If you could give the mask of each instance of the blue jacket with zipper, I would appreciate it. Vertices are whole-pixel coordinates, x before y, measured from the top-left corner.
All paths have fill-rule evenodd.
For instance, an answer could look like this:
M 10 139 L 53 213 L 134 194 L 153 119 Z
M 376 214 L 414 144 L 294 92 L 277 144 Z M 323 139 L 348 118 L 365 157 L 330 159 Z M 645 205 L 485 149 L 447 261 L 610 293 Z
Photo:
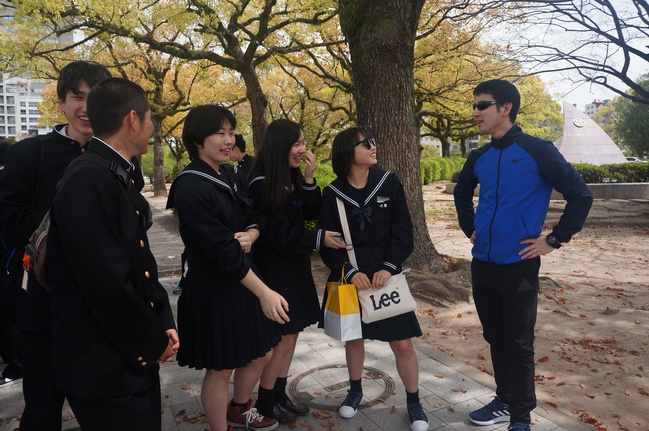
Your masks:
M 523 240 L 541 235 L 553 188 L 562 193 L 567 203 L 559 221 L 553 228 L 553 233 L 561 243 L 568 242 L 574 234 L 581 230 L 592 204 L 592 194 L 581 177 L 559 152 L 553 143 L 524 133 L 515 124 L 501 139 L 494 139 L 486 145 L 471 152 L 462 170 L 454 191 L 454 197 L 460 225 L 467 238 L 476 233 L 472 252 L 475 259 L 496 264 L 510 264 L 522 261 L 518 252 L 530 244 L 519 244 Z M 474 212 L 473 198 L 474 190 L 479 183 L 480 187 L 478 205 Z

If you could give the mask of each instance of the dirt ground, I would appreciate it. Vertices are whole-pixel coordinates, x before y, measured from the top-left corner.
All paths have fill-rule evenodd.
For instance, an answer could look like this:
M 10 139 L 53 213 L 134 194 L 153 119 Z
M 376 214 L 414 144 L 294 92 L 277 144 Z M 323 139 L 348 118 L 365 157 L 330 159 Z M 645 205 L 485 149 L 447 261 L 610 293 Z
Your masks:
M 596 200 L 585 227 L 570 243 L 542 258 L 542 282 L 536 331 L 536 378 L 539 408 L 556 408 L 589 424 L 598 430 L 649 431 L 649 269 L 649 201 Z M 452 356 L 486 373 L 492 373 L 488 346 L 481 336 L 481 326 L 471 299 L 419 310 L 426 341 Z M 470 243 L 460 230 L 456 220 L 452 196 L 444 193 L 444 183 L 423 186 L 428 226 L 433 242 L 440 253 L 459 258 L 470 259 Z M 553 201 L 548 214 L 547 228 L 560 217 L 564 201 Z

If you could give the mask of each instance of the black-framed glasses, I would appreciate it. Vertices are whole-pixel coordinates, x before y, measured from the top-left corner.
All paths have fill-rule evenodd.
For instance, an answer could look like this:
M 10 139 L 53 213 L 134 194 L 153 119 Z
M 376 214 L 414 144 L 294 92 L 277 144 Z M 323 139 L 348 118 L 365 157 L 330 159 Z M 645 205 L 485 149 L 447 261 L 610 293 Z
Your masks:
M 472 106 L 474 110 L 477 109 L 480 111 L 482 111 L 493 105 L 496 105 L 500 103 L 496 101 L 479 101 L 475 103 L 474 102 Z
M 360 145 L 364 145 L 366 149 L 370 150 L 372 145 L 374 145 L 376 147 L 377 144 L 375 139 L 373 138 L 366 138 L 354 145 L 356 146 Z

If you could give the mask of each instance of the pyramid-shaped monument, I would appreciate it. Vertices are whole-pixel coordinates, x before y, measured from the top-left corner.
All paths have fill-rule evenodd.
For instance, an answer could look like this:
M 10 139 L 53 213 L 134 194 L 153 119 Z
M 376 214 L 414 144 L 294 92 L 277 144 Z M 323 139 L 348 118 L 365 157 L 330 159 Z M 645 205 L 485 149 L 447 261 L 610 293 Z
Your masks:
M 606 133 L 589 117 L 571 104 L 564 101 L 563 106 L 564 123 L 563 136 L 554 142 L 555 145 L 568 162 L 573 163 L 586 163 L 594 165 L 626 163 L 627 161 L 623 153 Z

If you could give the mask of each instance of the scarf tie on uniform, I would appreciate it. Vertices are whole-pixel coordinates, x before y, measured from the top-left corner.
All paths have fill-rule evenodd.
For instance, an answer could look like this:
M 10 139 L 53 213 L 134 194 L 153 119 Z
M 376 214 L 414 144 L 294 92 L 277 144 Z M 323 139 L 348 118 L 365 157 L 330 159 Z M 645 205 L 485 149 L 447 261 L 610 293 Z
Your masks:
M 353 208 L 352 215 L 356 216 L 358 221 L 360 230 L 364 232 L 365 226 L 365 222 L 372 223 L 370 218 L 372 213 L 372 207 L 367 207 L 362 210 L 358 208 Z

